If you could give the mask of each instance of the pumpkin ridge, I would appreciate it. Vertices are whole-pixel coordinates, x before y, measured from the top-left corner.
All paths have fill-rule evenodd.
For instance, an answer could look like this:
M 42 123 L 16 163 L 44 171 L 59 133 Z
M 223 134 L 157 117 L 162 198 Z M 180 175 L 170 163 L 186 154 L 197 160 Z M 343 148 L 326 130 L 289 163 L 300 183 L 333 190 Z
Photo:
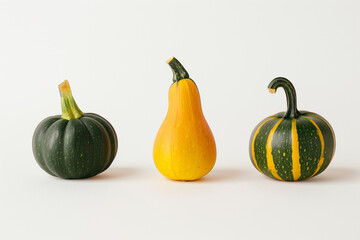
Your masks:
M 272 151 L 272 145 L 271 145 L 273 138 L 275 132 L 277 128 L 284 119 L 283 117 L 282 119 L 280 119 L 270 131 L 267 141 L 266 148 L 267 167 L 271 173 L 276 179 L 284 181 L 283 180 L 279 175 L 278 175 L 273 158 Z
M 81 120 L 82 119 L 73 119 L 69 121 L 64 137 L 67 137 L 66 142 L 64 139 L 64 160 L 63 160 L 67 167 L 68 178 L 72 179 L 81 178 L 93 175 L 90 171 L 86 170 L 85 165 L 85 161 L 88 161 L 91 155 L 91 150 L 89 150 L 87 142 L 91 140 L 91 136 L 88 130 Z
M 72 178 L 72 171 L 70 167 L 67 163 L 65 153 L 65 148 L 66 144 L 65 144 L 67 129 L 69 128 L 70 124 L 70 120 L 67 120 L 67 122 L 64 129 L 63 130 L 62 143 L 63 153 L 63 157 L 64 161 L 61 161 L 63 165 L 63 169 L 64 167 L 66 170 L 65 172 L 67 173 L 66 176 L 67 174 L 66 178 Z
M 64 120 L 59 116 L 59 119 L 58 119 L 49 125 L 47 129 L 44 131 L 44 135 L 42 140 L 41 149 L 41 155 L 43 156 L 44 162 L 45 167 L 50 171 L 53 176 L 58 176 L 57 172 L 52 169 L 52 167 L 50 167 L 49 161 L 45 154 L 43 152 L 43 147 L 46 142 L 45 140 L 48 133 L 48 131 L 51 127 L 52 126 L 60 121 Z
M 292 119 L 292 168 L 293 180 L 296 181 L 301 177 L 301 168 L 299 150 L 299 143 L 297 131 L 296 126 L 296 118 Z
M 104 171 L 110 166 L 114 159 L 115 159 L 118 147 L 118 144 L 117 135 L 114 128 L 113 127 L 110 123 L 110 122 L 106 120 L 106 119 L 99 115 L 94 113 L 88 113 L 84 114 L 84 117 L 90 117 L 95 120 L 104 127 L 109 137 L 110 141 L 110 150 L 111 148 L 110 160 L 105 166 L 103 170 Z
M 94 119 L 88 116 L 81 117 L 81 121 L 85 126 L 89 132 L 92 143 L 93 144 L 94 152 L 98 152 L 98 157 L 97 161 L 92 161 L 93 165 L 92 164 L 92 169 L 94 169 L 94 166 L 99 164 L 102 160 L 102 157 L 105 157 L 105 162 L 103 162 L 101 167 L 99 173 L 103 172 L 106 169 L 104 169 L 111 160 L 111 145 L 110 138 L 104 126 L 100 123 Z M 100 132 L 102 132 L 101 136 L 103 136 L 108 140 L 104 142 L 102 141 L 101 140 L 101 145 L 106 146 L 107 150 L 105 148 L 105 155 L 103 156 L 102 155 L 100 151 L 102 147 L 96 150 L 98 144 L 95 144 L 94 137 L 94 132 L 91 128 L 90 130 L 90 126 L 91 124 L 94 129 L 96 125 L 96 129 L 97 127 Z
M 316 118 L 322 121 L 327 125 L 331 132 L 333 140 L 333 146 L 332 153 L 330 157 L 330 159 L 332 159 L 334 155 L 335 149 L 336 148 L 335 135 L 333 130 L 328 121 L 319 115 L 312 113 L 309 112 L 305 114 L 305 116 L 312 117 Z
M 261 124 L 256 130 L 256 132 L 254 134 L 252 141 L 252 152 L 253 162 L 255 166 L 258 170 L 259 171 L 262 173 L 263 173 L 259 167 L 255 156 L 255 141 L 257 136 L 260 131 L 260 130 L 268 121 L 276 119 L 276 117 L 272 118 L 269 118 L 267 119 L 262 123 Z
M 61 115 L 55 115 L 57 116 L 52 116 L 45 119 L 40 123 L 39 124 L 35 130 L 33 137 L 33 143 L 32 145 L 34 157 L 41 168 L 48 173 L 53 176 L 55 176 L 46 165 L 45 159 L 42 150 L 41 146 L 43 145 L 43 138 L 45 135 L 48 128 L 54 123 L 59 120 L 60 116 Z
M 58 147 L 57 145 L 59 144 L 55 144 L 51 146 L 53 148 L 50 148 L 50 152 L 54 152 L 55 147 L 58 151 L 54 160 L 52 154 L 48 155 L 46 160 L 45 163 L 46 165 L 52 173 L 56 176 L 64 176 L 64 173 L 59 165 L 61 164 L 59 160 L 60 159 L 59 154 L 63 154 L 63 147 Z M 53 131 L 49 132 L 50 129 L 53 128 L 59 132 L 57 133 L 64 135 L 64 129 L 65 129 L 68 122 L 68 121 L 61 118 L 60 119 L 56 121 L 48 128 L 44 137 L 44 142 L 45 146 L 48 143 L 49 137 L 53 138 Z M 58 143 L 59 139 L 63 140 L 63 136 L 57 136 L 56 141 Z M 49 151 L 49 150 L 42 147 L 42 151 Z M 65 124 L 64 126 L 61 125 Z
M 316 174 L 317 174 L 324 162 L 324 151 L 325 147 L 324 138 L 322 133 L 319 127 L 318 126 L 312 119 L 305 116 L 303 117 L 307 119 L 316 127 L 318 135 L 320 139 L 321 145 L 321 154 L 320 159 L 318 163 L 318 165 L 315 171 L 310 177 L 312 177 Z
M 86 117 L 85 116 L 80 119 L 80 123 L 82 124 L 84 128 L 87 132 L 90 137 L 89 138 L 87 143 L 89 147 L 90 145 L 90 152 L 89 150 L 90 154 L 88 155 L 94 156 L 94 151 L 95 151 L 94 147 L 95 149 L 94 142 L 92 136 L 91 131 L 88 126 L 88 125 L 83 122 L 84 118 L 86 121 Z M 84 162 L 84 164 L 88 166 L 87 164 L 89 163 Z M 94 168 L 93 165 L 91 166 L 92 170 Z
M 279 125 L 274 133 L 272 142 L 271 143 L 272 148 L 271 151 L 274 162 L 274 165 L 278 175 L 285 181 L 294 181 L 292 170 L 292 133 L 291 131 L 292 127 L 292 123 L 291 119 L 286 119 L 282 118 L 283 122 Z
M 258 166 L 262 173 L 269 177 L 274 178 L 267 166 L 266 149 L 267 140 L 271 129 L 272 129 L 280 118 L 276 118 L 273 120 L 269 121 L 265 123 L 259 131 L 257 138 L 255 140 L 254 149 L 257 162 Z

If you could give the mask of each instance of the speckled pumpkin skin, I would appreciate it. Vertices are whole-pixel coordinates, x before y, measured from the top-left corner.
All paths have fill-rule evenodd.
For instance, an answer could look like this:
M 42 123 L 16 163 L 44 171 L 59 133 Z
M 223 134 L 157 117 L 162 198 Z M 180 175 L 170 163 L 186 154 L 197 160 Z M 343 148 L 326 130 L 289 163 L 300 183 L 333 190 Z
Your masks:
M 273 115 L 265 119 L 256 126 L 251 135 L 250 140 L 250 157 L 253 164 L 259 171 L 267 176 L 278 180 L 289 181 L 297 181 L 309 178 L 319 174 L 325 170 L 331 162 L 335 149 L 335 138 L 333 129 L 327 121 L 318 114 L 306 111 L 298 111 L 297 107 L 296 90 L 292 83 L 287 79 L 283 77 L 277 77 L 270 82 L 268 86 L 269 93 L 276 93 L 278 88 L 283 88 L 285 92 L 287 103 L 287 111 Z
M 311 112 L 300 111 L 300 116 L 293 118 L 283 118 L 285 112 L 278 113 L 265 119 L 256 126 L 251 135 L 249 147 L 250 157 L 253 164 L 259 171 L 267 176 L 277 180 L 292 181 L 304 180 L 319 174 L 327 168 L 331 161 L 334 154 L 335 146 L 335 137 L 332 128 L 328 122 L 319 115 Z
M 67 179 L 71 179 L 86 178 L 94 176 L 104 171 L 110 166 L 114 159 L 117 151 L 118 143 L 117 137 L 114 129 L 108 121 L 99 115 L 91 113 L 86 113 L 81 118 L 68 120 L 62 119 L 60 115 L 49 117 L 43 120 L 37 127 L 34 133 L 32 146 L 35 159 L 42 169 L 51 175 Z

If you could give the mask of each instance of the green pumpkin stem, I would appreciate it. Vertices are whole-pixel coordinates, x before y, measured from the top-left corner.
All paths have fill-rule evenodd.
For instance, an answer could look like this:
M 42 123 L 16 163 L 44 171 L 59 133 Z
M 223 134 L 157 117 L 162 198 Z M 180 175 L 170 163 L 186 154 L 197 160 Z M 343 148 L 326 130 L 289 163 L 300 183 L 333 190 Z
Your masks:
M 190 78 L 188 73 L 180 62 L 174 57 L 173 57 L 167 61 L 167 62 L 172 70 L 173 74 L 173 82 L 176 82 L 182 79 Z
M 292 83 L 287 79 L 282 77 L 278 77 L 271 81 L 269 85 L 268 84 L 268 88 L 271 93 L 275 93 L 278 87 L 282 87 L 284 90 L 286 95 L 287 103 L 287 111 L 283 117 L 286 118 L 295 118 L 301 115 L 297 108 L 296 96 L 296 92 L 294 87 Z
M 72 95 L 71 90 L 69 84 L 67 80 L 64 81 L 64 82 L 59 85 L 59 89 L 61 98 L 62 114 L 61 118 L 68 120 L 81 118 L 84 115 L 77 105 Z

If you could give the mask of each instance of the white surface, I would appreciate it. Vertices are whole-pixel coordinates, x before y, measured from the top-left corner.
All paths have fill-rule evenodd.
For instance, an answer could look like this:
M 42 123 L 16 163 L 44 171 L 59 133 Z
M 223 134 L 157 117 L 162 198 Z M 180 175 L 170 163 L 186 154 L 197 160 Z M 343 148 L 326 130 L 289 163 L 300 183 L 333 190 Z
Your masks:
M 360 49 L 360 3 L 356 1 L 96 1 L 4 1 L 0 2 L 0 78 L 1 84 L 0 165 L 0 239 L 271 239 L 358 239 L 360 215 L 359 115 Z M 299 109 L 314 111 L 325 117 L 333 126 L 337 139 L 337 149 L 332 163 L 323 174 L 308 181 L 292 183 L 274 181 L 262 175 L 251 165 L 248 154 L 248 141 L 251 131 L 260 120 L 274 113 L 285 110 L 285 99 L 283 91 L 271 96 L 265 87 L 276 76 L 288 77 L 297 89 Z M 119 152 L 111 168 L 106 172 L 92 179 L 72 181 L 50 177 L 38 167 L 32 155 L 31 140 L 34 129 L 43 118 L 61 113 L 57 85 L 65 79 L 69 80 L 77 103 L 83 111 L 99 113 L 108 119 L 117 131 L 119 139 Z M 218 157 L 216 166 L 208 176 L 197 182 L 176 182 L 165 179 L 156 170 L 152 161 L 152 148 L 154 137 L 167 111 L 167 97 L 172 75 L 165 61 L 175 55 L 184 65 L 200 89 L 204 113 L 213 131 L 217 143 Z

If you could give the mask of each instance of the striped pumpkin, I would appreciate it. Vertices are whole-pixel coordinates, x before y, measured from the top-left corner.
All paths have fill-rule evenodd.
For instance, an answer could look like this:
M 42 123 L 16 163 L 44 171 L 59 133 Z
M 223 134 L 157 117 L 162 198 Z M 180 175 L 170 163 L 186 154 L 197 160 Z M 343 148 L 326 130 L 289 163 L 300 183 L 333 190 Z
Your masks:
M 295 89 L 289 80 L 282 78 L 276 78 L 268 86 L 270 92 L 275 93 L 277 88 L 281 87 L 285 90 L 288 108 L 287 112 L 282 112 L 271 116 L 263 120 L 256 126 L 251 135 L 249 147 L 250 151 L 250 157 L 253 164 L 259 171 L 267 176 L 278 180 L 289 181 L 294 181 L 303 180 L 319 174 L 325 170 L 329 165 L 334 154 L 335 146 L 335 137 L 331 126 L 324 118 L 315 113 L 304 111 L 298 111 L 296 105 L 296 94 Z

